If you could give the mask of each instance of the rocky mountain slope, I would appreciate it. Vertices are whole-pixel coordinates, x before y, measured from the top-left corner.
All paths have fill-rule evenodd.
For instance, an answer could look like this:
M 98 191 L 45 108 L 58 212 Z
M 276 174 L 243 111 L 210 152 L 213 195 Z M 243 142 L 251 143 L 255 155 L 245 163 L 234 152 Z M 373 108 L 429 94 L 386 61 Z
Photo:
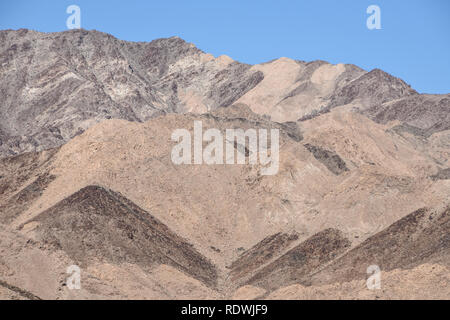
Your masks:
M 175 37 L 144 43 L 126 42 L 97 31 L 76 30 L 48 34 L 25 30 L 0 32 L 0 298 L 48 299 L 97 298 L 197 299 L 212 298 L 449 298 L 449 215 L 450 95 L 421 95 L 404 82 L 378 69 L 368 72 L 352 65 L 334 65 L 321 61 L 305 62 L 282 58 L 259 65 L 245 65 L 225 56 L 216 58 Z M 202 121 L 203 132 L 212 127 L 223 132 L 229 128 L 280 130 L 279 171 L 274 175 L 261 175 L 262 164 L 175 165 L 171 160 L 173 131 L 182 128 L 192 132 L 195 121 Z M 382 291 L 369 291 L 365 286 L 366 268 L 377 263 L 384 276 Z M 82 269 L 82 290 L 70 290 L 65 283 L 67 267 L 74 264 Z M 247 147 L 233 144 L 235 152 L 250 156 Z M 415 276 L 428 280 L 413 282 Z
M 263 77 L 262 73 L 249 70 L 250 66 L 236 62 L 225 56 L 215 59 L 212 55 L 206 54 L 179 38 L 161 39 L 148 43 L 136 43 L 121 41 L 109 35 L 95 31 L 76 30 L 60 33 L 46 34 L 22 29 L 18 31 L 0 31 L 0 96 L 2 103 L 0 110 L 0 135 L 2 142 L 2 155 L 7 155 L 57 146 L 67 141 L 99 121 L 114 118 L 136 121 L 145 121 L 153 116 L 170 112 L 205 111 L 230 104 L 260 81 Z
M 448 96 L 432 96 L 420 95 L 403 81 L 377 69 L 367 72 L 353 65 L 332 65 L 323 61 L 304 62 L 283 58 L 259 65 L 251 66 L 237 62 L 226 56 L 215 57 L 200 50 L 179 38 L 160 39 L 147 43 L 126 42 L 97 31 L 75 30 L 48 34 L 23 29 L 0 31 L 0 157 L 59 146 L 96 123 L 111 118 L 133 121 L 145 121 L 157 115 L 174 112 L 178 113 L 191 112 L 202 113 L 239 102 L 246 104 L 255 112 L 269 116 L 276 121 L 295 121 L 299 119 L 307 119 L 341 105 L 351 105 L 363 110 L 370 109 L 365 113 L 379 121 L 399 120 L 423 130 L 441 131 L 447 129 L 450 101 Z M 395 110 L 409 108 L 409 113 Z M 413 121 L 417 115 L 421 115 L 419 120 Z

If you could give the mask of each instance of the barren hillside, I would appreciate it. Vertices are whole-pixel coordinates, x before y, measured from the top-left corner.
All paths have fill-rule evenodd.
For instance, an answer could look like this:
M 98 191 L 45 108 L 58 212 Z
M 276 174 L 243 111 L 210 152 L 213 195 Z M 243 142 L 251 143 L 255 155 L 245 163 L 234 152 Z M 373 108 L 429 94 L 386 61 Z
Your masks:
M 252 67 L 225 56 L 215 57 L 176 37 L 141 43 L 123 41 L 97 31 L 76 30 L 49 34 L 20 29 L 0 32 L 0 299 L 140 298 L 155 299 L 255 298 L 449 298 L 449 215 L 450 95 L 421 95 L 403 81 L 377 69 L 368 72 L 352 65 L 334 65 L 321 61 L 305 62 L 282 58 Z M 234 152 L 245 155 L 246 164 L 174 164 L 170 155 L 176 143 L 170 138 L 177 128 L 193 132 L 196 120 L 206 129 L 279 129 L 279 171 L 274 175 L 262 175 L 263 164 L 249 164 L 250 150 L 234 143 Z M 382 291 L 369 291 L 365 286 L 368 265 L 379 265 L 384 276 Z M 82 290 L 70 290 L 65 283 L 67 267 L 74 264 L 82 269 Z

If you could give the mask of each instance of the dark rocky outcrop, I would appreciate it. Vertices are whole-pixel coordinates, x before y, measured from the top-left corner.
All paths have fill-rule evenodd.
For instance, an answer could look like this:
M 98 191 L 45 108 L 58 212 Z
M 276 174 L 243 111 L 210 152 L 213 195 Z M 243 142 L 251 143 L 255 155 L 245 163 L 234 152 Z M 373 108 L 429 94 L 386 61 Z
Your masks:
M 450 206 L 433 210 L 424 208 L 416 211 L 399 220 L 384 230 L 369 238 L 321 271 L 314 275 L 313 283 L 345 282 L 357 279 L 365 279 L 367 275 L 367 268 L 371 265 L 376 265 L 383 271 L 388 271 L 399 268 L 408 269 L 427 262 L 436 262 L 446 265 L 450 265 Z
M 404 124 L 404 130 L 426 138 L 436 132 L 450 129 L 450 95 L 413 95 L 380 105 L 376 105 L 364 111 L 363 113 L 378 123 L 386 123 L 395 120 L 401 120 Z
M 308 144 L 303 145 L 312 153 L 315 158 L 327 167 L 330 171 L 336 175 L 338 175 L 346 171 L 349 171 L 344 161 L 336 153 L 322 148 L 323 147 L 316 146 Z
M 391 75 L 379 69 L 374 69 L 371 71 L 364 74 L 341 88 L 333 95 L 329 107 L 333 107 L 350 103 L 358 99 L 366 106 L 376 106 L 388 101 L 408 96 L 419 94 L 402 80 Z
M 345 238 L 341 231 L 334 229 L 326 229 L 314 235 L 290 250 L 277 259 L 261 269 L 246 282 L 252 285 L 270 290 L 274 290 L 294 283 L 299 283 L 308 284 L 310 275 L 318 269 L 334 259 L 344 252 L 350 247 L 351 243 L 347 238 Z
M 167 228 L 167 227 L 148 213 L 118 193 L 98 186 L 88 186 L 43 212 L 29 222 L 36 221 L 39 225 L 35 231 L 38 235 L 38 239 L 43 243 L 62 250 L 82 267 L 98 261 L 105 261 L 118 264 L 127 262 L 137 264 L 145 268 L 149 268 L 162 264 L 168 264 L 212 287 L 216 286 L 217 274 L 214 265 L 195 250 L 193 246 Z

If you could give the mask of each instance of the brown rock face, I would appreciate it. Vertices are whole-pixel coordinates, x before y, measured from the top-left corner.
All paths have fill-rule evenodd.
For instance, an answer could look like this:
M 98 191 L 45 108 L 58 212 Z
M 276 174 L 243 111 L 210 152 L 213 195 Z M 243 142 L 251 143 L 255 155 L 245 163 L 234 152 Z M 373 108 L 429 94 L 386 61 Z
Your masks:
M 170 265 L 200 280 L 209 286 L 215 286 L 217 278 L 215 267 L 206 259 L 193 249 L 191 245 L 173 233 L 163 224 L 130 201 L 113 191 L 96 186 L 87 186 L 26 223 L 38 222 L 38 225 L 34 231 L 38 240 L 62 250 L 79 265 L 84 267 L 94 261 L 104 261 L 117 264 L 126 263 L 138 264 L 145 268 L 150 268 L 156 264 L 165 264 Z
M 2 156 L 45 149 L 60 145 L 99 121 L 113 118 L 134 121 L 145 121 L 152 117 L 169 112 L 203 112 L 231 104 L 263 79 L 262 72 L 250 71 L 250 66 L 229 60 L 225 62 L 206 54 L 177 37 L 156 40 L 149 43 L 134 43 L 119 40 L 107 34 L 95 31 L 76 30 L 47 34 L 26 30 L 0 32 L 0 98 L 1 102 L 0 113 L 0 151 Z
M 285 254 L 262 269 L 248 280 L 248 283 L 254 286 L 265 288 L 272 291 L 281 287 L 289 285 L 293 283 L 302 283 L 313 272 L 323 265 L 332 260 L 349 247 L 351 242 L 343 236 L 339 230 L 327 229 L 316 234 L 287 252 Z

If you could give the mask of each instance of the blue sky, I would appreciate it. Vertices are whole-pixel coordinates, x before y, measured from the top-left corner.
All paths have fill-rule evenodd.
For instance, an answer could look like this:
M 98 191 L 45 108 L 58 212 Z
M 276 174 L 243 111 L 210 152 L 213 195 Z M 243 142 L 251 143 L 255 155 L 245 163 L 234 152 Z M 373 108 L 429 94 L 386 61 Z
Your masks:
M 335 63 L 352 63 L 368 70 L 379 68 L 403 79 L 421 93 L 450 93 L 450 0 L 391 0 L 387 1 L 373 0 L 341 0 L 337 1 L 313 0 L 270 0 L 223 0 L 137 1 L 51 0 L 29 1 L 19 0 L 7 1 L 1 0 L 0 5 L 0 29 L 11 29 L 28 28 L 45 32 L 66 30 L 67 7 L 73 3 L 81 8 L 81 28 L 94 29 L 109 33 L 121 39 L 135 41 L 150 41 L 157 38 L 177 35 L 201 49 L 217 56 L 225 53 L 236 60 L 252 64 L 259 63 L 283 56 L 308 61 L 319 59 Z M 369 16 L 366 12 L 367 7 L 374 4 L 381 8 L 381 30 L 369 30 L 366 26 L 366 21 Z

